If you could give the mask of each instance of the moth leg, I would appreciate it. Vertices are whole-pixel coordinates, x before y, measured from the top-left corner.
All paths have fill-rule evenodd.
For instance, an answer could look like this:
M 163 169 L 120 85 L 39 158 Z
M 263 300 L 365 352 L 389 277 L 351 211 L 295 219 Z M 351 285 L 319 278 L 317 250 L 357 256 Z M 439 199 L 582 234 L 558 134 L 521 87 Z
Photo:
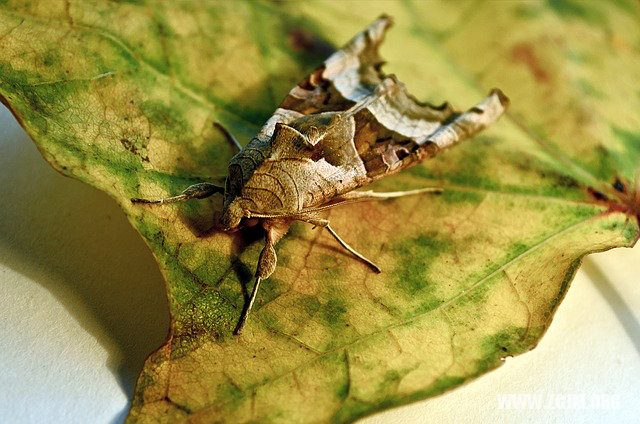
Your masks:
M 181 201 L 185 201 L 193 199 L 202 199 L 210 196 L 216 193 L 224 193 L 224 188 L 207 182 L 202 182 L 190 186 L 183 190 L 181 194 L 165 198 L 157 199 L 151 199 L 131 198 L 131 203 L 160 204 L 171 203 Z
M 341 245 L 343 247 L 361 261 L 371 268 L 374 272 L 379 273 L 381 272 L 381 269 L 374 263 L 363 255 L 358 252 L 341 238 L 330 226 L 328 220 L 311 216 L 306 217 L 301 217 L 297 219 L 317 226 L 326 228 L 329 232 Z
M 261 253 L 259 258 L 255 276 L 255 282 L 249 299 L 244 308 L 238 323 L 234 331 L 235 336 L 240 334 L 246 322 L 256 298 L 259 286 L 262 280 L 266 279 L 275 271 L 277 263 L 277 257 L 275 249 L 276 243 L 285 235 L 289 228 L 291 220 L 264 220 L 263 225 L 266 231 L 265 240 L 265 245 Z
M 214 126 L 220 130 L 228 141 L 231 144 L 236 148 L 238 152 L 242 150 L 242 147 L 236 138 L 221 124 L 215 121 Z
M 381 273 L 381 269 L 374 263 L 363 255 L 358 252 L 348 244 L 331 228 L 328 223 L 325 227 L 329 232 L 344 248 L 360 260 L 370 267 L 373 271 L 377 273 Z

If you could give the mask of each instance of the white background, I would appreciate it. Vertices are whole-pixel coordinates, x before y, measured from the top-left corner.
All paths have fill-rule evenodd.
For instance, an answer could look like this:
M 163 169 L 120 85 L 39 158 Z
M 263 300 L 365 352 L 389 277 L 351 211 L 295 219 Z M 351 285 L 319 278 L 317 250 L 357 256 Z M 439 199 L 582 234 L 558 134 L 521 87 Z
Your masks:
M 111 198 L 82 183 L 57 174 L 43 159 L 7 110 L 1 108 L 0 119 L 0 423 L 121 423 L 125 418 L 135 382 L 146 355 L 163 344 L 169 321 L 163 281 L 149 251 Z M 508 360 L 500 369 L 445 395 L 365 418 L 365 423 L 486 422 L 636 422 L 640 414 L 640 248 L 615 250 L 590 257 L 581 268 L 545 337 L 534 351 Z M 588 402 L 592 394 L 619 397 L 618 409 L 545 409 L 548 396 L 585 395 Z M 497 395 L 526 394 L 543 397 L 542 410 L 499 409 Z

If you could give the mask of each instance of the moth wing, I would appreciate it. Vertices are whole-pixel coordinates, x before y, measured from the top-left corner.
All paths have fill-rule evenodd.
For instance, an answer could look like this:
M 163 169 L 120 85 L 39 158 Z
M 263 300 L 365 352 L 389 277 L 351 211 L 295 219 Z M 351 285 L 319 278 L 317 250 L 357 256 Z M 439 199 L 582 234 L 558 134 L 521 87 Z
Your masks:
M 463 113 L 457 111 L 448 103 L 436 106 L 418 101 L 395 76 L 383 74 L 381 67 L 384 62 L 378 51 L 386 30 L 393 24 L 390 17 L 382 16 L 371 24 L 366 30 L 356 36 L 341 49 L 332 54 L 324 63 L 297 86 L 292 89 L 280 106 L 277 113 L 291 121 L 303 115 L 332 111 L 345 111 L 373 96 L 376 97 L 354 115 L 356 126 L 354 138 L 355 148 L 367 172 L 366 183 L 400 171 L 434 155 L 439 151 L 470 137 L 497 120 L 506 110 L 508 99 L 496 88 L 482 102 Z M 274 133 L 269 121 L 261 132 L 269 136 Z M 377 95 L 376 90 L 383 82 L 388 86 L 384 93 Z

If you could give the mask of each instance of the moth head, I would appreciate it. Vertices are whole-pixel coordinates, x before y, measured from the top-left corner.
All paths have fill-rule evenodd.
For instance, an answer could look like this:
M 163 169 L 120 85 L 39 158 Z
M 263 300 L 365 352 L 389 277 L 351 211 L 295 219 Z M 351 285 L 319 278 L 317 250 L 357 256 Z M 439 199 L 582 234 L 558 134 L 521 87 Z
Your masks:
M 237 228 L 240 224 L 243 217 L 245 217 L 245 211 L 236 199 L 225 206 L 222 215 L 220 219 L 220 225 L 223 231 L 228 231 Z

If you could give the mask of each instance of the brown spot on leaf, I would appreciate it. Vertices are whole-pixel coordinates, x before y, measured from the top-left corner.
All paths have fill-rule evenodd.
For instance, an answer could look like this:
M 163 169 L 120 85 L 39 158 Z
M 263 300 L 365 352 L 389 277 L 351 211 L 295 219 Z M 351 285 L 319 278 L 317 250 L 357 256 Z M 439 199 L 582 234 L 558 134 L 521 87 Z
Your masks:
M 612 184 L 613 190 L 608 190 L 610 197 L 591 187 L 587 188 L 588 192 L 597 202 L 605 204 L 608 208 L 607 213 L 620 212 L 627 214 L 631 218 L 635 218 L 640 226 L 640 189 L 636 186 L 631 185 L 629 182 L 617 176 Z
M 544 83 L 548 83 L 550 80 L 550 76 L 546 70 L 542 66 L 536 54 L 532 45 L 525 43 L 518 43 L 511 50 L 511 59 L 516 63 L 525 64 L 537 82 Z
M 138 149 L 133 142 L 123 137 L 120 141 L 124 148 L 135 155 L 140 157 L 141 161 L 145 162 L 149 162 L 149 159 L 147 155 L 143 154 Z
M 599 191 L 596 190 L 591 187 L 588 187 L 588 191 L 589 193 L 595 200 L 600 201 L 606 202 L 609 200 L 606 195 L 605 195 Z
M 626 192 L 626 188 L 624 183 L 618 178 L 617 177 L 613 184 L 613 187 L 619 192 L 624 193 Z

